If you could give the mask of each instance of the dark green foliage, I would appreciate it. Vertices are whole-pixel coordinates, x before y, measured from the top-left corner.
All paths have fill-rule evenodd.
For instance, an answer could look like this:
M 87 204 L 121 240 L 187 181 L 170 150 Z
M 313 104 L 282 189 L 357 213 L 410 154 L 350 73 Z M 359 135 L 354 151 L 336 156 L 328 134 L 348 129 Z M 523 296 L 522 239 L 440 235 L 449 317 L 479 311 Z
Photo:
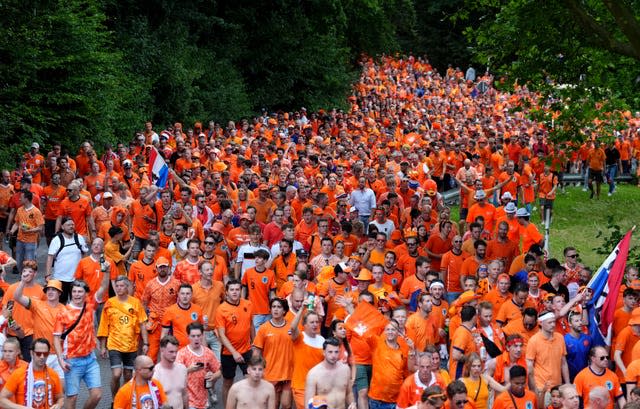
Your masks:
M 39 141 L 47 150 L 54 139 L 73 149 L 84 139 L 92 139 L 100 150 L 105 142 L 125 141 L 149 119 L 155 122 L 157 130 L 177 120 L 190 127 L 195 121 L 224 121 L 246 117 L 262 109 L 345 108 L 350 86 L 357 77 L 361 56 L 409 52 L 435 54 L 440 62 L 466 58 L 462 26 L 451 26 L 447 17 L 458 4 L 449 2 L 417 2 L 413 0 L 274 0 L 270 1 L 194 0 L 175 1 L 161 0 L 8 0 L 0 3 L 0 131 L 5 149 L 0 149 L 0 158 L 6 166 L 32 141 Z
M 608 216 L 606 230 L 600 230 L 596 235 L 596 239 L 598 239 L 602 242 L 600 246 L 592 249 L 598 254 L 608 256 L 618 243 L 620 242 L 627 232 L 627 230 L 622 230 L 621 226 L 617 224 L 612 216 Z M 640 247 L 637 245 L 632 245 L 629 249 L 627 264 L 637 266 L 640 261 Z

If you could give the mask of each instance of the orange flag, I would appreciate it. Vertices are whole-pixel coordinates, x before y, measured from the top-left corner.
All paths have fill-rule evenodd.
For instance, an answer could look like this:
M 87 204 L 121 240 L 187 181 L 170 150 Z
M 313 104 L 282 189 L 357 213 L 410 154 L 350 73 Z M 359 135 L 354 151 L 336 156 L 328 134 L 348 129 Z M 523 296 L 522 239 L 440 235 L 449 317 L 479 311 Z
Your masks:
M 367 302 L 360 302 L 348 318 L 345 324 L 346 328 L 356 333 L 361 337 L 370 334 L 379 335 L 389 320 L 373 306 Z

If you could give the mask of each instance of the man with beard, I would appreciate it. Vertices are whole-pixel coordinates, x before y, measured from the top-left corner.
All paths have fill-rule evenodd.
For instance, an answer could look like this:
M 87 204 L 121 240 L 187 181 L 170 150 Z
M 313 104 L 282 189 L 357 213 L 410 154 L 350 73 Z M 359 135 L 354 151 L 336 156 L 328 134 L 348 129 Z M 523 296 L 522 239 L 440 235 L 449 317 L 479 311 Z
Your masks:
M 340 361 L 340 344 L 338 340 L 334 338 L 328 338 L 323 342 L 324 359 L 310 370 L 307 376 L 305 388 L 305 402 L 309 402 L 314 396 L 323 395 L 327 397 L 328 403 L 331 408 L 341 409 L 345 408 L 352 409 L 356 409 L 356 404 L 350 384 L 350 367 Z
M 486 371 L 497 383 L 505 384 L 509 382 L 510 377 L 509 370 L 515 365 L 526 366 L 526 360 L 523 352 L 524 344 L 524 340 L 521 335 L 517 334 L 506 336 L 506 350 L 494 360 L 489 360 L 486 365 Z
M 507 336 L 517 334 L 521 335 L 524 340 L 524 349 L 529 339 L 538 332 L 537 320 L 538 312 L 533 308 L 529 307 L 524 309 L 522 317 L 515 320 L 511 321 L 505 326 L 502 329 L 506 337 Z
M 147 325 L 149 348 L 148 354 L 152 359 L 157 360 L 159 348 L 159 343 L 161 339 L 161 327 L 160 322 L 166 311 L 170 306 L 176 303 L 180 282 L 170 275 L 169 261 L 165 257 L 160 257 L 156 262 L 157 277 L 149 281 L 144 288 L 141 300 L 145 309 L 149 311 Z

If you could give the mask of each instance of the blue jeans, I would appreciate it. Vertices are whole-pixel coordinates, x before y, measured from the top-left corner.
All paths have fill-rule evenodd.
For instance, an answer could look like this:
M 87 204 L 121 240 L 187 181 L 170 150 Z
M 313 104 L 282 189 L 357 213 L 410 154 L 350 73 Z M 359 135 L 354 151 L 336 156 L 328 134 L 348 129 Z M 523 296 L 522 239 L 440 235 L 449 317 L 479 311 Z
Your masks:
M 359 220 L 363 223 L 364 227 L 364 233 L 367 234 L 368 232 L 368 227 L 370 216 L 368 215 L 359 215 Z
M 369 408 L 372 409 L 395 409 L 396 407 L 396 403 L 390 403 L 377 400 L 370 398 L 369 399 Z
M 66 396 L 70 397 L 78 395 L 79 391 L 80 381 L 84 381 L 88 389 L 100 388 L 102 384 L 100 372 L 100 368 L 95 355 L 93 352 L 83 357 L 72 358 L 67 360 L 71 367 L 70 371 L 66 375 L 64 379 Z
M 214 331 L 205 331 L 205 339 L 208 346 L 214 353 L 219 362 L 220 361 L 221 347 L 221 343 L 219 339 L 215 335 Z
M 609 193 L 613 193 L 615 190 L 615 179 L 617 172 L 618 168 L 617 165 L 608 165 L 606 168 L 606 172 L 607 181 L 609 185 Z
M 21 272 L 22 268 L 23 261 L 28 260 L 36 260 L 35 256 L 37 245 L 37 243 L 33 243 L 23 242 L 18 240 L 16 244 L 16 258 L 15 256 L 18 271 Z
M 270 314 L 255 314 L 253 317 L 253 324 L 255 331 L 255 333 L 257 333 L 260 326 L 269 320 L 271 316 Z

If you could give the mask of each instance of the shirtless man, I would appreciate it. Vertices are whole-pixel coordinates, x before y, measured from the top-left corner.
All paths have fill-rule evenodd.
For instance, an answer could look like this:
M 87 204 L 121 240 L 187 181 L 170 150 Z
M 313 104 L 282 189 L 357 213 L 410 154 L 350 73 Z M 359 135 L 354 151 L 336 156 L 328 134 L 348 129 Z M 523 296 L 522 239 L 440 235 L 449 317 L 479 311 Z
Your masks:
M 326 397 L 329 407 L 337 409 L 356 409 L 356 403 L 353 394 L 352 387 L 350 380 L 351 375 L 349 366 L 343 363 L 339 360 L 340 348 L 340 344 L 338 340 L 334 338 L 329 338 L 324 341 L 323 348 L 324 360 L 312 368 L 309 372 L 306 379 L 305 396 L 305 402 L 309 402 L 315 396 L 321 395 Z
M 261 356 L 253 355 L 249 361 L 247 369 L 247 374 L 246 378 L 232 385 L 229 390 L 226 402 L 226 409 L 275 409 L 275 390 L 272 384 L 262 379 L 264 370 L 266 365 L 265 361 Z
M 161 339 L 160 344 L 160 362 L 154 367 L 154 377 L 163 385 L 167 399 L 167 403 L 174 409 L 188 409 L 189 396 L 187 390 L 187 369 L 183 364 L 175 362 L 179 346 L 179 341 L 174 337 L 170 335 Z

